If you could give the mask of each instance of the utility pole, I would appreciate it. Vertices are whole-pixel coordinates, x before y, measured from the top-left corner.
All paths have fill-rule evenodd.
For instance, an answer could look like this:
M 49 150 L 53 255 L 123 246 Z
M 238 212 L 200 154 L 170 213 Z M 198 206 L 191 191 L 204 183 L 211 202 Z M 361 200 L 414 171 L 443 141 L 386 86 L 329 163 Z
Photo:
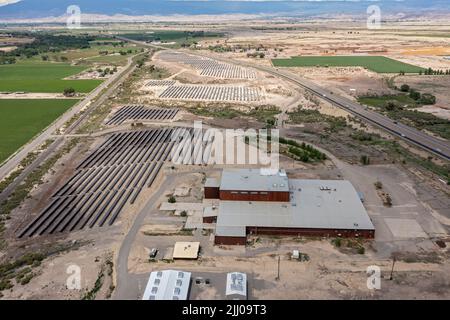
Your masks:
M 393 278 L 393 274 L 394 266 L 396 261 L 396 257 L 394 255 L 393 260 L 391 271 L 390 276 L 390 278 L 388 279 L 392 280 Z
M 276 280 L 278 281 L 280 278 L 280 256 L 278 256 L 277 269 L 277 275 Z

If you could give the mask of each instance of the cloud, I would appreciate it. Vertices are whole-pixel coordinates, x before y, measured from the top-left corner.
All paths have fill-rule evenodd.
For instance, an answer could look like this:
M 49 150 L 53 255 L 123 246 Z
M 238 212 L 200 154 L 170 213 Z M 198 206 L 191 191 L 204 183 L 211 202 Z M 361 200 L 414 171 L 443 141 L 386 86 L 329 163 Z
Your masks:
M 4 6 L 15 3 L 22 1 L 20 0 L 0 0 L 0 7 L 3 6 Z

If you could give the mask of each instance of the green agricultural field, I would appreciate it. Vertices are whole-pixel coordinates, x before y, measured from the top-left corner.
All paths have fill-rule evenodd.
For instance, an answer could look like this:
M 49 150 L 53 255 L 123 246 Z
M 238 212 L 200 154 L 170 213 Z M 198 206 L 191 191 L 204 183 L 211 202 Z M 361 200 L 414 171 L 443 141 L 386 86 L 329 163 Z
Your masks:
M 71 99 L 0 99 L 0 164 L 23 145 L 49 125 L 57 118 L 77 102 L 79 100 Z
M 0 65 L 0 92 L 16 92 L 20 91 L 31 92 L 56 93 L 61 93 L 66 87 L 73 87 L 78 92 L 85 93 L 89 92 L 99 85 L 103 81 L 99 80 L 62 80 L 65 78 L 83 71 L 87 67 L 79 66 L 73 66 L 63 63 L 21 61 L 12 65 Z
M 412 108 L 420 106 L 419 105 L 419 103 L 405 94 L 399 94 L 397 95 L 374 96 L 368 96 L 360 97 L 359 96 L 358 101 L 363 104 L 379 108 L 384 108 L 384 107 L 388 101 L 392 101 L 398 103 L 398 105 L 403 106 L 407 106 Z
M 201 41 L 207 39 L 219 37 L 224 35 L 220 33 L 211 32 L 195 31 L 184 31 L 164 30 L 159 31 L 150 31 L 143 33 L 126 33 L 119 35 L 127 38 L 139 41 L 152 41 L 171 42 L 175 42 L 176 44 L 170 46 L 176 48 L 181 46 L 181 44 L 190 44 Z
M 425 70 L 425 69 L 382 56 L 298 56 L 296 57 L 292 57 L 288 59 L 272 59 L 273 65 L 277 67 L 312 67 L 316 66 L 327 67 L 337 67 L 360 66 L 379 73 L 398 73 L 402 72 L 409 73 L 418 73 Z

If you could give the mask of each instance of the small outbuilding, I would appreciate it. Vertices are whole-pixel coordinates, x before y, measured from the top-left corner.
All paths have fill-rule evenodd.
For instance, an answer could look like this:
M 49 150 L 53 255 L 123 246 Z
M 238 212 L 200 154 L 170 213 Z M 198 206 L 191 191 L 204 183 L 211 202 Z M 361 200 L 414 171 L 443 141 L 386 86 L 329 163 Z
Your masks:
M 226 293 L 226 299 L 231 300 L 247 300 L 247 277 L 245 273 L 237 272 L 232 272 L 227 274 Z
M 207 178 L 205 183 L 204 190 L 204 198 L 207 199 L 219 199 L 220 191 L 220 183 L 217 179 L 213 178 Z
M 203 211 L 203 223 L 214 223 L 217 221 L 218 209 L 217 207 L 213 206 L 209 207 L 205 207 Z
M 200 247 L 200 242 L 176 242 L 174 248 L 173 255 L 173 259 L 197 259 Z
M 187 300 L 190 286 L 191 273 L 177 270 L 164 270 L 160 271 L 155 271 L 151 273 L 145 290 L 143 296 L 142 300 Z

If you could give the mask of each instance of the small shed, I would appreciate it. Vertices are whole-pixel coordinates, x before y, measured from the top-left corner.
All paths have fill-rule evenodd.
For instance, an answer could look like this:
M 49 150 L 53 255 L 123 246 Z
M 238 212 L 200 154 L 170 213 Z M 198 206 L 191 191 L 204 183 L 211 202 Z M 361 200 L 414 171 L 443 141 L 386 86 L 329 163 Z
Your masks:
M 200 247 L 200 242 L 176 242 L 174 248 L 173 255 L 173 259 L 197 259 Z
M 247 277 L 245 273 L 237 272 L 232 272 L 227 274 L 226 293 L 226 299 L 231 300 L 247 300 Z
M 203 211 L 203 223 L 214 223 L 217 221 L 218 209 L 216 206 L 213 206 L 209 207 L 205 207 Z
M 220 191 L 219 192 L 220 186 L 220 182 L 217 180 L 219 179 L 211 178 L 207 178 L 205 183 L 204 190 L 204 198 L 207 199 L 219 199 Z

